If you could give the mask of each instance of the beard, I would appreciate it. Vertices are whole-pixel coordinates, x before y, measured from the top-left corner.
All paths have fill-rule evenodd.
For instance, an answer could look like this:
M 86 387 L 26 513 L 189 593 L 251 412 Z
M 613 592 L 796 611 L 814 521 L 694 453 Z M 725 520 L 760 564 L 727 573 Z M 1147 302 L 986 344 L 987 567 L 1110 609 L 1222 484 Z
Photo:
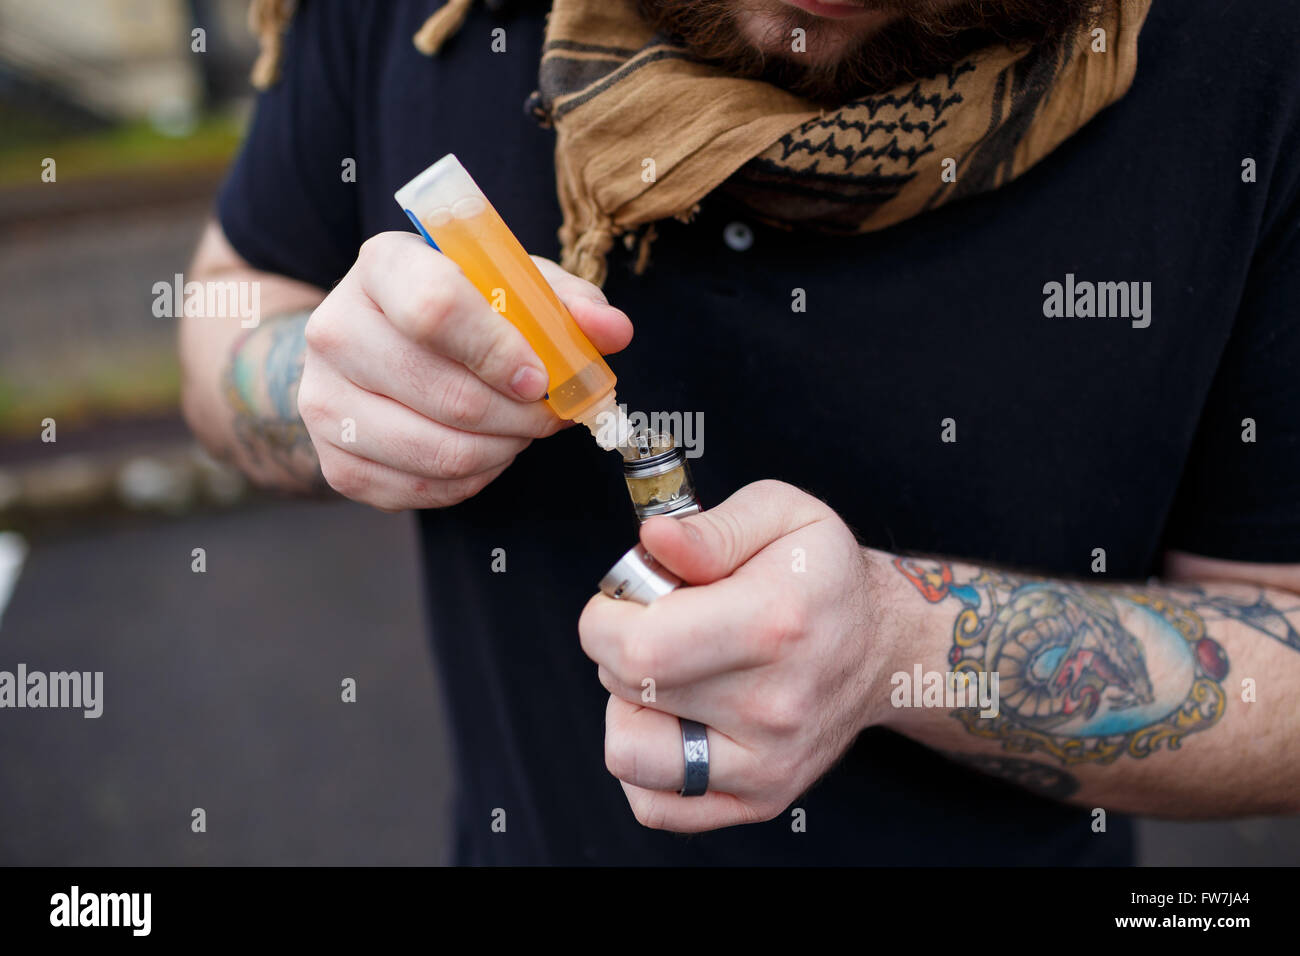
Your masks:
M 837 107 L 857 97 L 887 90 L 907 81 L 937 73 L 980 48 L 993 44 L 1032 45 L 1059 42 L 1115 0 L 862 0 L 863 7 L 880 15 L 858 23 L 852 18 L 830 20 L 772 0 L 636 0 L 640 15 L 660 32 L 680 42 L 698 58 L 738 77 L 764 80 L 825 107 Z M 792 30 L 804 29 L 805 52 L 792 51 Z

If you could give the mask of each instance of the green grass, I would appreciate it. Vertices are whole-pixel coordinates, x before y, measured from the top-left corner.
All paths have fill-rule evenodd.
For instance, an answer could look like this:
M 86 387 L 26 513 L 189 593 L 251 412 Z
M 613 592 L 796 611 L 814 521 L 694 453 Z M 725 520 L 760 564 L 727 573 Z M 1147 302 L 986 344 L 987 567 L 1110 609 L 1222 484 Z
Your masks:
M 242 125 L 235 117 L 223 115 L 205 117 L 188 136 L 168 137 L 144 122 L 122 125 L 103 132 L 34 144 L 30 142 L 0 150 L 0 187 L 39 183 L 43 160 L 47 157 L 56 159 L 58 181 L 65 182 L 159 171 L 225 165 L 233 155 L 242 136 Z
M 179 407 L 180 374 L 174 349 L 169 348 L 102 357 L 109 360 L 95 362 L 73 374 L 52 374 L 38 381 L 16 381 L 11 377 L 0 376 L 0 438 L 31 434 L 43 418 L 52 417 L 61 425 L 75 426 L 92 421 L 163 412 Z

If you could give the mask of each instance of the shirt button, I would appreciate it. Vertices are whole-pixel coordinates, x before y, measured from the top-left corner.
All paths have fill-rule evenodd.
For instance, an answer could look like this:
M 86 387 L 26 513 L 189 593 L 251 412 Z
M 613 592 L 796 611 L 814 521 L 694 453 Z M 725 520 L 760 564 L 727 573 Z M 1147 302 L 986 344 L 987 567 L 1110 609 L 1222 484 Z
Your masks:
M 752 246 L 754 238 L 753 230 L 746 224 L 738 221 L 729 223 L 724 229 L 724 241 L 730 249 L 738 252 L 745 251 Z

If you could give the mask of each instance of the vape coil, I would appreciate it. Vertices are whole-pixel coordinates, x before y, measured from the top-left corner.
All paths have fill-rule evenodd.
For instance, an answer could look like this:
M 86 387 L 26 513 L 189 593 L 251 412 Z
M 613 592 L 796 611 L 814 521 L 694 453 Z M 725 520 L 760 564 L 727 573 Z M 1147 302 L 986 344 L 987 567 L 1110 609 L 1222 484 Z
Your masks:
M 632 434 L 628 443 L 620 449 L 624 457 L 624 474 L 636 515 L 640 522 L 657 515 L 683 516 L 700 511 L 685 453 L 670 436 L 642 429 Z

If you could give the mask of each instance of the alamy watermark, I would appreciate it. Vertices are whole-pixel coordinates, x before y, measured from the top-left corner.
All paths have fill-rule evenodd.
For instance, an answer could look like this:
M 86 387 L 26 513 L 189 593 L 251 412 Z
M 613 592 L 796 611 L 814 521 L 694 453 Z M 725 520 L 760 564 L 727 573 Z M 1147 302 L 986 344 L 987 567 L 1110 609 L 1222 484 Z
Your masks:
M 685 413 L 680 411 L 628 412 L 625 404 L 619 405 L 631 434 L 643 431 L 666 436 L 671 435 L 679 448 L 683 449 L 687 458 L 699 458 L 703 453 L 704 427 L 703 412 Z M 604 412 L 597 416 L 597 440 L 602 446 L 617 447 L 624 436 L 619 435 L 620 419 L 612 413 Z
M 904 671 L 895 672 L 891 677 L 891 705 L 896 708 L 917 707 L 953 709 L 979 707 L 981 718 L 996 718 L 1000 712 L 999 699 L 999 673 L 980 671 L 977 676 L 969 672 L 923 672 L 921 664 L 915 664 L 911 674 Z
M 237 317 L 243 328 L 256 328 L 260 321 L 260 281 L 185 281 L 182 273 L 175 273 L 172 282 L 160 281 L 153 284 L 152 291 L 155 297 L 152 308 L 153 315 L 158 318 L 200 317 L 205 318 Z
M 111 893 L 83 893 L 77 885 L 71 885 L 69 893 L 56 893 L 51 896 L 50 925 L 54 927 L 118 927 L 131 928 L 133 936 L 148 936 L 151 931 L 151 892 Z
M 1132 328 L 1146 328 L 1151 324 L 1152 282 L 1104 282 L 1076 281 L 1074 273 L 1066 274 L 1064 283 L 1052 281 L 1043 286 L 1043 315 L 1049 318 L 1119 318 L 1130 319 Z
M 82 709 L 84 719 L 99 718 L 103 710 L 103 672 L 56 671 L 48 673 L 41 671 L 28 671 L 26 663 L 18 663 L 15 672 L 0 669 L 0 708 L 59 708 Z

